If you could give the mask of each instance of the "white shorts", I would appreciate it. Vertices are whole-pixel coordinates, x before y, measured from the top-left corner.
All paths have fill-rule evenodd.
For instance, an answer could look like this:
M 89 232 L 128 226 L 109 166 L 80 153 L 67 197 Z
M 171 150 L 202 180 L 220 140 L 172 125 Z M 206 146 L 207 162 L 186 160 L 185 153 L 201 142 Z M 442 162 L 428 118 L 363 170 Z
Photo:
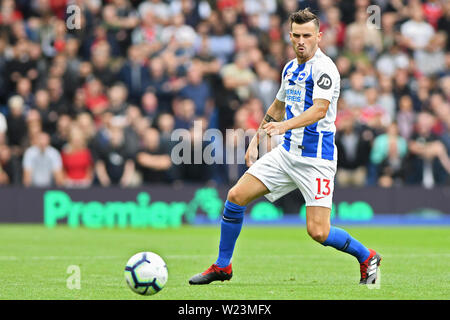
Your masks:
M 269 189 L 270 193 L 264 196 L 271 202 L 276 200 L 297 188 L 299 188 L 305 200 L 307 206 L 319 206 L 331 208 L 332 204 L 332 197 L 334 189 L 334 178 L 337 166 L 337 161 L 317 158 L 306 157 L 291 153 L 285 150 L 281 144 L 271 151 L 264 155 L 253 164 L 246 172 L 257 178 Z

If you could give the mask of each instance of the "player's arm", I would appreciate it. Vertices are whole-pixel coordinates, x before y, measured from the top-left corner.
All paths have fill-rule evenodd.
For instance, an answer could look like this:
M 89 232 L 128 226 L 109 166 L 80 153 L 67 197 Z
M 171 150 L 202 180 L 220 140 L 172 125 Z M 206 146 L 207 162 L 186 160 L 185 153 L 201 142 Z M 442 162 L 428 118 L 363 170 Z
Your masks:
M 276 98 L 267 111 L 255 135 L 251 141 L 247 150 L 245 157 L 246 163 L 249 168 L 258 158 L 258 147 L 261 140 L 265 138 L 267 132 L 263 128 L 265 124 L 272 123 L 276 123 L 284 119 L 285 109 L 285 103 L 281 101 Z
M 312 106 L 307 110 L 298 116 L 292 118 L 288 120 L 281 122 L 273 122 L 264 124 L 263 128 L 269 136 L 284 134 L 285 132 L 289 130 L 308 126 L 317 122 L 325 117 L 327 113 L 330 101 L 323 99 L 315 99 Z
M 285 103 L 277 99 L 276 98 L 267 111 L 258 129 L 257 135 L 256 135 L 258 140 L 259 139 L 265 136 L 266 132 L 264 129 L 264 125 L 265 125 L 271 122 L 279 122 L 283 120 L 285 115 Z M 259 140 L 256 141 L 259 142 Z

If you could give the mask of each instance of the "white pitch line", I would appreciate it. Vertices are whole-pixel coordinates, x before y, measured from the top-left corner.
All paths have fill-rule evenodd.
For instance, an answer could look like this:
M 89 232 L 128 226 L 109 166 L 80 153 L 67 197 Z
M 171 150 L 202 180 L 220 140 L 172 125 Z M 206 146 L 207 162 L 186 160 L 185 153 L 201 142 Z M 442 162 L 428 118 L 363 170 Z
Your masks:
M 39 260 L 112 260 L 127 259 L 123 256 L 0 256 L 0 261 L 15 261 L 24 259 Z M 426 257 L 450 257 L 450 253 L 427 253 L 419 254 L 421 253 L 403 254 L 381 254 L 383 258 L 403 258 Z M 291 255 L 278 255 L 265 254 L 264 257 L 275 258 L 289 258 L 312 259 L 322 259 L 327 256 L 321 255 Z M 205 258 L 209 258 L 214 256 L 214 254 L 210 254 L 200 255 L 199 254 L 193 255 L 185 254 L 187 255 L 164 255 L 163 258 L 166 259 L 188 259 Z

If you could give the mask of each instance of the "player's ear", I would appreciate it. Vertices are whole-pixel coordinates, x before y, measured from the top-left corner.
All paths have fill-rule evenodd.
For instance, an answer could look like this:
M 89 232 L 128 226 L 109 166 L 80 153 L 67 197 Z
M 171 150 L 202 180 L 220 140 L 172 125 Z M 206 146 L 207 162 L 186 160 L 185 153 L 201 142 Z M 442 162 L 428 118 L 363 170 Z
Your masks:
M 319 43 L 322 37 L 323 33 L 323 32 L 318 31 L 318 36 L 317 34 L 318 41 Z

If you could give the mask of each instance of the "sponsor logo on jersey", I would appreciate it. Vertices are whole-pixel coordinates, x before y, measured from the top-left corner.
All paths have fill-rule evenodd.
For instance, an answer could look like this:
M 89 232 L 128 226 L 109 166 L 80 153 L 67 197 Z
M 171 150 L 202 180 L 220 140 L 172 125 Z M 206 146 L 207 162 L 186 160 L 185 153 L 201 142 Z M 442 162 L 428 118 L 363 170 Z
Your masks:
M 326 90 L 331 88 L 332 82 L 331 78 L 325 73 L 319 78 L 318 82 L 317 80 L 317 85 L 321 88 Z

